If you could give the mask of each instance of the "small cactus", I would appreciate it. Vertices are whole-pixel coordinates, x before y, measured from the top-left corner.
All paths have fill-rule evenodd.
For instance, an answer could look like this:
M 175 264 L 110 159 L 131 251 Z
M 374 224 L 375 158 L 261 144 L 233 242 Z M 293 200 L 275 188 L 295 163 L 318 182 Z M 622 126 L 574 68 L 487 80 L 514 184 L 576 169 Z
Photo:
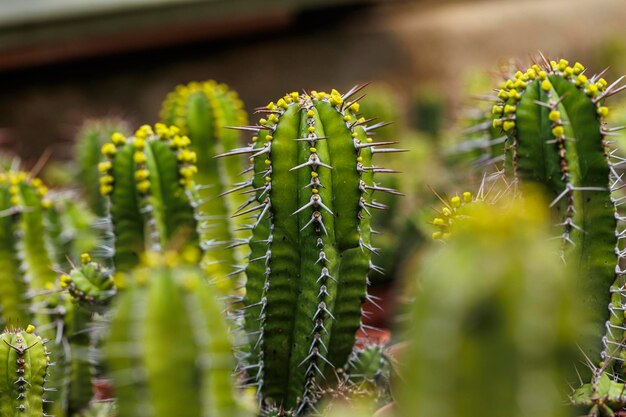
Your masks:
M 91 210 L 99 217 L 103 217 L 107 214 L 106 205 L 106 200 L 100 193 L 97 185 L 99 176 L 98 165 L 103 159 L 102 155 L 100 151 L 102 146 L 109 141 L 112 134 L 118 132 L 125 134 L 129 133 L 129 129 L 126 123 L 118 119 L 112 118 L 110 119 L 95 119 L 85 121 L 77 133 L 75 140 L 74 159 L 76 166 L 75 172 L 77 180 L 81 187 L 84 198 Z
M 49 362 L 49 356 L 42 338 L 34 333 L 35 327 L 30 325 L 24 330 L 17 328 L 7 328 L 0 336 L 0 358 L 2 381 L 0 381 L 0 416 L 5 417 L 40 417 L 44 416 L 45 386 Z
M 214 289 L 207 282 L 206 277 L 198 267 L 184 264 L 173 252 L 164 255 L 148 254 L 147 259 L 154 266 L 141 266 L 129 273 L 125 280 L 127 284 L 115 300 L 109 334 L 105 342 L 104 355 L 113 381 L 118 404 L 118 417 L 135 417 L 138 413 L 147 417 L 235 417 L 243 414 L 233 388 L 232 374 L 234 363 L 227 325 L 223 319 L 223 306 L 217 301 Z
M 140 127 L 133 138 L 126 138 L 120 133 L 113 134 L 110 142 L 102 146 L 102 152 L 108 159 L 100 163 L 100 192 L 110 198 L 110 212 L 115 240 L 114 262 L 117 270 L 124 271 L 138 264 L 140 257 L 146 250 L 155 251 L 163 251 L 177 239 L 196 242 L 196 223 L 193 210 L 186 192 L 196 170 L 196 154 L 188 149 L 190 142 L 189 137 L 180 135 L 178 128 L 158 124 L 153 128 L 147 125 Z
M 419 290 L 406 326 L 410 343 L 399 359 L 403 384 L 397 387 L 400 416 L 485 416 L 571 416 L 565 402 L 565 382 L 575 363 L 577 326 L 585 326 L 577 312 L 577 293 L 567 280 L 567 275 L 559 260 L 558 243 L 548 239 L 547 213 L 541 198 L 533 195 L 523 202 L 517 201 L 504 208 L 501 204 L 470 204 L 462 227 L 456 228 L 446 245 L 438 245 L 425 257 L 419 272 Z
M 356 87 L 343 95 L 333 89 L 331 94 L 313 91 L 301 95 L 293 92 L 268 105 L 262 112 L 266 114 L 256 126 L 240 128 L 256 132 L 249 146 L 230 151 L 226 155 L 249 154 L 254 176 L 239 187 L 251 186 L 254 195 L 235 215 L 253 215 L 251 253 L 245 270 L 247 278 L 244 314 L 251 347 L 248 369 L 251 384 L 257 385 L 264 412 L 300 414 L 316 401 L 315 388 L 337 379 L 332 373 L 346 364 L 354 346 L 356 332 L 361 325 L 361 304 L 367 297 L 367 276 L 371 266 L 371 254 L 376 252 L 370 241 L 371 210 L 386 208 L 372 199 L 373 191 L 396 193 L 397 191 L 376 186 L 372 174 L 386 171 L 372 164 L 373 153 L 399 151 L 381 147 L 394 142 L 375 142 L 367 134 L 385 123 L 368 126 L 367 121 L 358 115 L 359 103 L 352 98 L 362 87 Z
M 204 252 L 203 264 L 211 276 L 223 277 L 233 272 L 233 265 L 242 264 L 248 250 L 243 240 L 249 236 L 247 231 L 239 229 L 229 215 L 245 202 L 245 196 L 238 193 L 226 193 L 230 186 L 235 183 L 243 168 L 241 161 L 234 159 L 214 159 L 217 155 L 242 146 L 242 136 L 240 132 L 226 127 L 247 125 L 247 115 L 236 92 L 231 90 L 224 84 L 218 84 L 214 80 L 200 83 L 196 82 L 179 86 L 168 95 L 162 106 L 161 119 L 166 124 L 176 126 L 191 139 L 190 149 L 196 153 L 198 171 L 194 178 L 194 202 L 199 213 L 198 226 L 199 236 Z M 227 293 L 231 293 L 244 285 L 238 274 L 230 279 L 218 279 L 217 287 L 225 287 Z
M 60 285 L 62 289 L 67 289 L 70 294 L 76 303 L 87 306 L 87 308 L 95 307 L 108 304 L 115 293 L 115 288 L 112 275 L 112 271 L 93 261 L 88 253 L 81 254 L 81 265 L 73 268 L 69 274 L 62 274 L 60 277 Z

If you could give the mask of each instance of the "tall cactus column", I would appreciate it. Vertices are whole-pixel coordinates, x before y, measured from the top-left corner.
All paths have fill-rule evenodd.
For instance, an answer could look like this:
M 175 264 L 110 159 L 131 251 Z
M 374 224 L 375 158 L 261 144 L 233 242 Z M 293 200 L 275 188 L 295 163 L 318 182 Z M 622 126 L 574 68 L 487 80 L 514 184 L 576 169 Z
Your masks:
M 155 128 L 145 125 L 138 129 L 134 137 L 128 139 L 118 133 L 112 135 L 111 142 L 104 145 L 101 152 L 109 159 L 100 163 L 100 192 L 110 197 L 110 210 L 115 238 L 115 265 L 118 270 L 127 270 L 138 263 L 140 255 L 147 250 L 162 251 L 176 239 L 179 246 L 186 241 L 196 241 L 194 212 L 187 195 L 187 190 L 195 171 L 196 154 L 188 149 L 190 141 L 188 137 L 180 135 L 178 128 L 157 124 Z
M 505 172 L 517 183 L 537 185 L 551 202 L 550 206 L 562 241 L 564 259 L 578 271 L 577 285 L 585 297 L 585 303 L 593 317 L 591 329 L 584 329 L 595 342 L 583 343 L 584 353 L 597 365 L 610 358 L 621 359 L 623 333 L 623 287 L 625 280 L 617 262 L 623 255 L 619 248 L 621 234 L 617 231 L 617 216 L 611 192 L 620 187 L 621 182 L 611 163 L 606 138 L 612 131 L 603 124 L 609 109 L 604 104 L 604 99 L 622 89 L 617 87 L 617 83 L 610 85 L 600 76 L 587 76 L 584 67 L 578 63 L 572 66 L 565 60 L 547 62 L 542 56 L 543 61 L 524 72 L 518 71 L 513 78 L 505 82 L 498 94 L 499 102 L 493 108 L 493 127 L 501 127 L 507 135 Z M 610 313 L 605 307 L 611 303 Z M 608 331 L 604 340 L 605 324 Z
M 236 215 L 253 214 L 251 252 L 246 270 L 247 280 L 244 312 L 252 346 L 250 372 L 265 409 L 298 414 L 316 400 L 315 388 L 336 380 L 332 370 L 344 366 L 353 348 L 356 332 L 361 325 L 361 305 L 367 296 L 367 275 L 371 266 L 370 222 L 371 210 L 385 207 L 372 200 L 374 190 L 396 193 L 392 190 L 377 187 L 373 180 L 372 154 L 395 149 L 378 148 L 393 142 L 374 142 L 367 133 L 378 126 L 367 127 L 365 120 L 357 116 L 358 104 L 345 101 L 360 89 L 355 88 L 343 96 L 335 90 L 330 93 L 316 92 L 300 95 L 294 92 L 268 105 L 258 126 L 242 127 L 256 132 L 250 146 L 230 151 L 227 155 L 249 153 L 254 175 L 248 183 L 257 197 L 238 211 Z
M 242 281 L 241 274 L 233 270 L 233 265 L 241 265 L 248 251 L 246 243 L 250 231 L 241 230 L 229 215 L 245 202 L 247 196 L 237 193 L 226 193 L 241 173 L 243 166 L 238 159 L 213 159 L 217 155 L 242 146 L 242 136 L 240 132 L 226 127 L 243 125 L 247 123 L 247 115 L 236 92 L 231 90 L 224 84 L 219 84 L 214 81 L 196 82 L 179 86 L 166 97 L 161 112 L 161 120 L 170 125 L 176 126 L 191 139 L 190 149 L 196 153 L 198 172 L 194 177 L 195 187 L 194 202 L 197 206 L 198 228 L 200 240 L 205 252 L 203 262 L 205 268 L 217 280 L 216 284 L 228 293 L 241 292 Z M 231 274 L 231 279 L 223 279 L 227 274 Z

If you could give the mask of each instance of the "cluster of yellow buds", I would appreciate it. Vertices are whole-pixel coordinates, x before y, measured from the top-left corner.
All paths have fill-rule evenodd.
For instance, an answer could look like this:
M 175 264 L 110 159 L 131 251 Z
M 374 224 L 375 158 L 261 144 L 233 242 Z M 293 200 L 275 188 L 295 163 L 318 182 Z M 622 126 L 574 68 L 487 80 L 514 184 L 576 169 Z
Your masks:
M 451 235 L 451 228 L 461 217 L 463 215 L 462 210 L 466 205 L 473 202 L 473 197 L 471 192 L 465 192 L 460 196 L 455 196 L 449 199 L 449 201 L 443 201 L 444 207 L 438 212 L 438 216 L 433 219 L 432 224 L 437 227 L 438 230 L 432 233 L 432 239 L 437 240 L 447 240 Z
M 48 188 L 44 185 L 42 180 L 36 177 L 32 178 L 29 173 L 22 171 L 9 171 L 4 173 L 0 173 L 0 184 L 9 184 L 10 204 L 15 207 L 22 205 L 21 192 L 21 187 L 25 186 L 32 187 L 40 198 L 40 204 L 42 208 L 47 209 L 52 207 L 52 201 L 47 197 L 48 193 Z

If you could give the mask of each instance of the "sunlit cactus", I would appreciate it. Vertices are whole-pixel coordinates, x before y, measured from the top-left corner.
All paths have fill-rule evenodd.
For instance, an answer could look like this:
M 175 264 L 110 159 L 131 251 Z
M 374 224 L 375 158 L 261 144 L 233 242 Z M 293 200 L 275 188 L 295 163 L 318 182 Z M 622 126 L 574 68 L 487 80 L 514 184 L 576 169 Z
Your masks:
M 110 140 L 112 134 L 118 132 L 125 134 L 129 133 L 129 128 L 125 122 L 121 120 L 113 118 L 107 119 L 93 119 L 85 121 L 77 133 L 75 139 L 74 155 L 76 180 L 80 184 L 83 195 L 89 207 L 96 215 L 101 217 L 106 215 L 106 200 L 99 191 L 98 186 L 98 180 L 99 176 L 98 165 L 103 159 L 101 152 L 101 147 Z
M 502 83 L 493 110 L 493 127 L 501 129 L 506 135 L 504 173 L 515 186 L 531 184 L 540 187 L 549 204 L 562 244 L 563 258 L 575 268 L 575 278 L 571 284 L 581 288 L 586 307 L 593 315 L 591 332 L 596 337 L 582 349 L 594 365 L 594 378 L 598 378 L 600 368 L 604 363 L 622 355 L 623 325 L 623 286 L 626 281 L 619 265 L 622 254 L 620 242 L 622 235 L 616 224 L 622 219 L 617 215 L 611 193 L 621 187 L 621 177 L 615 170 L 615 164 L 606 139 L 613 131 L 603 122 L 609 111 L 604 102 L 606 98 L 625 88 L 618 87 L 619 81 L 610 85 L 599 75 L 591 76 L 579 62 L 571 66 L 566 60 L 548 61 L 542 56 L 540 62 L 527 70 L 516 72 L 512 78 Z M 582 375 L 589 375 L 589 369 L 581 369 Z
M 567 381 L 573 373 L 577 351 L 577 327 L 586 325 L 578 311 L 577 290 L 568 283 L 568 276 L 559 258 L 559 243 L 550 239 L 547 210 L 539 197 L 533 194 L 524 201 L 507 202 L 503 204 L 469 204 L 461 227 L 456 228 L 445 245 L 437 245 L 426 255 L 417 275 L 419 288 L 405 329 L 410 343 L 399 358 L 401 377 L 394 392 L 398 392 L 399 417 L 498 416 L 571 416 L 571 411 L 567 405 Z
M 239 274 L 232 274 L 230 280 L 223 277 L 234 272 L 233 265 L 241 264 L 249 250 L 244 241 L 250 234 L 246 231 L 240 229 L 230 216 L 238 207 L 245 203 L 246 197 L 239 193 L 227 193 L 231 186 L 236 183 L 243 169 L 242 161 L 235 159 L 214 159 L 216 155 L 238 148 L 243 144 L 241 132 L 227 127 L 247 125 L 247 115 L 236 92 L 230 89 L 224 84 L 219 84 L 214 81 L 196 82 L 179 86 L 166 97 L 161 112 L 161 120 L 170 125 L 174 125 L 180 128 L 182 133 L 191 139 L 190 149 L 196 153 L 198 171 L 194 178 L 194 203 L 197 207 L 199 237 L 205 253 L 203 263 L 207 271 L 217 279 L 217 285 L 230 293 L 241 289 L 243 283 Z
M 387 171 L 374 165 L 371 157 L 376 153 L 400 151 L 382 147 L 396 142 L 375 142 L 368 134 L 385 123 L 370 125 L 358 115 L 359 105 L 353 96 L 363 88 L 358 86 L 343 95 L 335 90 L 331 92 L 291 93 L 268 105 L 258 125 L 240 128 L 254 132 L 251 145 L 228 152 L 224 155 L 248 154 L 252 165 L 253 178 L 238 187 L 243 191 L 247 185 L 254 193 L 251 199 L 236 212 L 235 216 L 252 216 L 253 237 L 250 242 L 251 251 L 245 271 L 247 278 L 244 312 L 246 327 L 251 339 L 247 370 L 252 384 L 257 386 L 263 409 L 285 415 L 301 413 L 317 401 L 315 389 L 335 382 L 334 371 L 346 364 L 354 346 L 356 332 L 361 325 L 361 304 L 367 297 L 367 275 L 372 267 L 371 254 L 376 252 L 370 241 L 370 219 L 372 210 L 386 208 L 372 199 L 373 191 L 398 193 L 394 190 L 377 186 L 373 179 L 373 173 Z
M 35 327 L 30 325 L 24 330 L 17 328 L 7 328 L 0 336 L 0 374 L 3 378 L 0 382 L 0 416 L 5 417 L 44 417 L 44 403 L 46 399 L 46 381 L 50 359 L 49 355 L 42 338 L 34 333 Z
M 104 349 L 105 357 L 114 385 L 118 406 L 117 417 L 134 417 L 139 414 L 148 417 L 232 417 L 245 415 L 234 388 L 232 374 L 235 365 L 227 326 L 223 318 L 224 306 L 216 299 L 217 293 L 207 281 L 207 277 L 195 264 L 198 259 L 187 259 L 195 265 L 187 264 L 174 253 L 148 254 L 148 262 L 153 266 L 140 266 L 122 278 L 126 285 L 114 302 L 112 321 Z
M 100 163 L 100 192 L 110 198 L 110 214 L 113 227 L 115 252 L 114 261 L 117 270 L 122 271 L 127 270 L 138 264 L 140 256 L 147 250 L 154 251 L 164 251 L 174 240 L 180 247 L 181 241 L 196 242 L 196 222 L 187 192 L 191 179 L 196 171 L 196 154 L 188 149 L 190 142 L 189 137 L 179 134 L 179 128 L 158 124 L 153 128 L 147 125 L 140 127 L 132 138 L 126 138 L 120 133 L 113 134 L 111 141 L 102 147 L 102 152 L 108 159 Z

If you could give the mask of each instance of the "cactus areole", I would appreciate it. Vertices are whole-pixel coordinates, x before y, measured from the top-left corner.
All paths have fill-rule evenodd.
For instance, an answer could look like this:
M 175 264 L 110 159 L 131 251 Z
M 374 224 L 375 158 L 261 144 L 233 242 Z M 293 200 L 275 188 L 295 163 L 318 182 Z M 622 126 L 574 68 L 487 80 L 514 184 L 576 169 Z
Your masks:
M 372 157 L 374 153 L 402 151 L 398 149 L 380 148 L 395 142 L 376 142 L 368 135 L 385 122 L 367 126 L 368 121 L 358 117 L 358 98 L 352 98 L 364 86 L 358 86 L 343 95 L 333 89 L 330 94 L 316 91 L 300 94 L 293 92 L 257 111 L 264 114 L 257 125 L 238 128 L 255 132 L 250 145 L 221 155 L 249 154 L 253 176 L 249 181 L 238 184 L 232 191 L 242 190 L 253 196 L 236 211 L 235 216 L 252 216 L 251 252 L 245 271 L 247 279 L 243 313 L 250 338 L 250 362 L 247 367 L 251 385 L 257 385 L 261 403 L 265 411 L 286 410 L 287 415 L 299 414 L 315 401 L 317 389 L 338 380 L 333 371 L 345 365 L 353 349 L 357 331 L 361 326 L 361 304 L 367 298 L 368 272 L 372 268 L 371 255 L 377 251 L 371 244 L 370 221 L 372 210 L 386 208 L 372 199 L 373 191 L 398 193 L 394 190 L 377 187 L 373 180 L 374 172 L 390 172 L 372 165 Z

